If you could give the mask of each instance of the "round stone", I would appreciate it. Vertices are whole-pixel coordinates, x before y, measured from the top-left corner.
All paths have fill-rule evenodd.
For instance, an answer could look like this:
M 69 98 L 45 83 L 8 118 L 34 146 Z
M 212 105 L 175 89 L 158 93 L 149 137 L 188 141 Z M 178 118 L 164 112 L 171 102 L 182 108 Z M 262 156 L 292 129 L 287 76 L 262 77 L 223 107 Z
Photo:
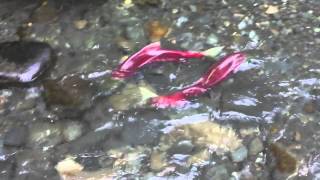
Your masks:
M 48 44 L 39 42 L 32 42 L 17 41 L 13 42 L 8 42 L 0 43 L 0 83 L 26 83 L 31 82 L 38 78 L 49 66 L 53 60 L 53 53 L 51 48 Z

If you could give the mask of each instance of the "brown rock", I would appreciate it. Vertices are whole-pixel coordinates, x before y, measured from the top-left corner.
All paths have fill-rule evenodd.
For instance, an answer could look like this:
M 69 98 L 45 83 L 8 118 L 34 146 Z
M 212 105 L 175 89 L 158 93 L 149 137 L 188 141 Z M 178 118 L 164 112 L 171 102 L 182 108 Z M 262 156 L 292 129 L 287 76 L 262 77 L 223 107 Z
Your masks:
M 169 27 L 162 23 L 163 22 L 157 21 L 152 21 L 148 23 L 147 24 L 147 30 L 149 34 L 149 38 L 151 42 L 159 41 L 159 40 L 167 35 L 169 31 Z
M 303 111 L 307 113 L 314 113 L 316 110 L 316 103 L 313 101 L 309 101 L 305 103 L 303 107 Z
M 73 22 L 75 28 L 79 30 L 83 29 L 87 26 L 88 22 L 87 20 L 77 20 Z
M 287 149 L 282 145 L 278 143 L 274 143 L 270 145 L 270 147 L 271 151 L 275 158 L 277 163 L 276 166 L 276 167 L 280 172 L 287 173 L 293 173 L 297 170 L 298 162 L 297 158 Z

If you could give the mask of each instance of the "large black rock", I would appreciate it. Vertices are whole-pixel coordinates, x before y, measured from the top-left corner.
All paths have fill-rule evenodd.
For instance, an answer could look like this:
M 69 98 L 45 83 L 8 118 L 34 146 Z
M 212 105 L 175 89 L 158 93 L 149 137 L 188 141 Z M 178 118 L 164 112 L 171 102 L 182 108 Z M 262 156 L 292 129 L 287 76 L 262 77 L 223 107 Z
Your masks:
M 17 41 L 13 42 L 8 42 L 0 43 L 0 83 L 26 83 L 31 82 L 38 78 L 49 66 L 53 60 L 53 53 L 52 48 L 48 44 L 40 42 L 24 41 Z

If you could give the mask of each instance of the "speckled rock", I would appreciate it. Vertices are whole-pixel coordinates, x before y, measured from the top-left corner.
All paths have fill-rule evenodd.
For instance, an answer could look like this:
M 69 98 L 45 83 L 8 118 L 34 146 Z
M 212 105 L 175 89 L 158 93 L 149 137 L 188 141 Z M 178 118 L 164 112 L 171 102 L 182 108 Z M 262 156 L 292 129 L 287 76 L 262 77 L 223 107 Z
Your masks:
M 90 82 L 81 78 L 77 75 L 73 74 L 72 75 L 64 76 L 61 78 L 53 80 L 46 80 L 44 83 L 44 92 L 46 100 L 49 106 L 50 105 L 59 105 L 71 107 L 84 106 L 84 102 L 88 102 L 88 98 L 90 98 Z
M 57 180 L 60 178 L 54 168 L 54 161 L 53 161 L 55 158 L 52 153 L 48 152 L 42 152 L 42 150 L 26 150 L 18 153 L 17 152 L 16 159 L 16 163 L 15 172 L 12 179 L 31 179 L 35 180 L 46 179 L 48 178 L 53 180 Z
M 62 142 L 63 139 L 62 134 L 62 129 L 60 124 L 56 123 L 50 123 L 41 122 L 33 124 L 30 128 L 29 131 L 30 132 L 28 137 L 27 146 L 33 148 L 41 148 L 46 149 L 51 148 L 58 144 Z
M 84 130 L 84 125 L 77 121 L 71 121 L 67 122 L 64 126 L 63 133 L 64 140 L 68 142 L 72 141 L 76 139 L 82 135 Z

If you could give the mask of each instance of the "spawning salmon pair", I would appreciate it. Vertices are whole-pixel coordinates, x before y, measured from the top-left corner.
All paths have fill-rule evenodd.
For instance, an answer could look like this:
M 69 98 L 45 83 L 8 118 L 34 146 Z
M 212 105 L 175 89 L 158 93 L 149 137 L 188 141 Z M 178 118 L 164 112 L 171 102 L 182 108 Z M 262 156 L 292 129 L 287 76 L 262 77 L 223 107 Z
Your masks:
M 246 57 L 244 53 L 240 52 L 236 52 L 228 55 L 224 57 L 217 63 L 212 65 L 206 73 L 198 80 L 189 86 L 182 89 L 176 92 L 166 95 L 155 97 L 151 99 L 151 105 L 159 108 L 174 107 L 181 107 L 188 103 L 188 99 L 191 97 L 198 96 L 206 92 L 211 88 L 215 86 L 227 78 L 231 74 L 235 72 L 241 64 L 245 61 Z M 185 51 L 162 49 L 160 42 L 157 42 L 149 44 L 123 62 L 112 72 L 112 77 L 116 79 L 124 79 L 133 75 L 134 73 L 145 65 L 155 62 L 181 62 L 186 59 L 195 58 L 200 58 L 208 56 L 207 51 L 202 52 L 190 51 Z

